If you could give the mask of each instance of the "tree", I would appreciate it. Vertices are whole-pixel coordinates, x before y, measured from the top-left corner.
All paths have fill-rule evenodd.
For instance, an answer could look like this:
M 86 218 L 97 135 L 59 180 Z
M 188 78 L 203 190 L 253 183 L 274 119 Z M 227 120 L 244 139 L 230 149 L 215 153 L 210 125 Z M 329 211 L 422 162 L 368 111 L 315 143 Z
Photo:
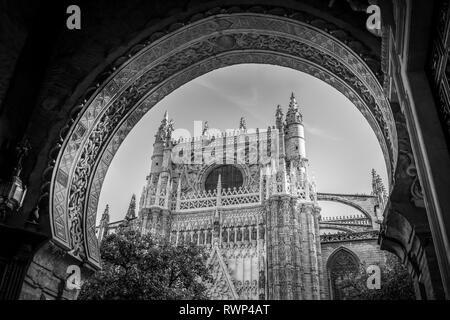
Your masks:
M 347 299 L 370 300 L 415 300 L 415 295 L 411 278 L 407 270 L 400 262 L 396 256 L 389 254 L 387 257 L 385 264 L 379 265 L 381 273 L 381 289 L 369 289 L 367 286 L 367 280 L 369 276 L 366 271 L 368 266 L 365 264 L 361 264 L 358 271 L 349 270 L 345 276 L 342 276 L 339 285 L 340 289 L 344 292 Z
M 164 240 L 153 238 L 149 235 L 142 236 L 138 232 L 129 230 L 110 235 L 103 240 L 100 250 L 102 262 L 102 269 L 95 273 L 93 277 L 83 284 L 78 299 L 87 300 L 154 300 L 177 299 L 206 299 L 206 283 L 211 282 L 211 276 L 207 262 L 207 256 L 203 248 L 193 245 L 175 246 Z

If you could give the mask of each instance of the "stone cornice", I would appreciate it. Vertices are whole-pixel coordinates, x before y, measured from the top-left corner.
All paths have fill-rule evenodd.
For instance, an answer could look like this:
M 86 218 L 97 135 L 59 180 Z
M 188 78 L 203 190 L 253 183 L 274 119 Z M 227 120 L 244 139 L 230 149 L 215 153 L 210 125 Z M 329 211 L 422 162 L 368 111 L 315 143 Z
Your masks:
M 321 243 L 340 242 L 354 241 L 363 240 L 376 240 L 378 239 L 379 231 L 369 231 L 365 232 L 342 233 L 333 234 L 321 235 L 320 238 Z

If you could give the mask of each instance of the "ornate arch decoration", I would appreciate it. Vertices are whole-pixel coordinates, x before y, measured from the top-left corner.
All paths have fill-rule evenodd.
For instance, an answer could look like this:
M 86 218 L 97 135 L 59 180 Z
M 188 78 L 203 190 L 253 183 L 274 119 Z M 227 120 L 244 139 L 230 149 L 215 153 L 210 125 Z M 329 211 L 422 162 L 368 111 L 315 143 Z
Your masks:
M 327 194 L 323 193 L 318 193 L 317 196 L 317 200 L 320 201 L 325 201 L 336 202 L 344 204 L 352 207 L 358 210 L 359 211 L 369 219 L 373 220 L 373 215 L 372 215 L 365 209 L 361 206 L 355 202 L 348 199 L 340 195 Z
M 203 166 L 199 173 L 199 183 L 201 190 L 204 190 L 204 186 L 207 178 L 210 173 L 216 168 L 224 164 L 218 164 L 214 161 L 213 161 L 204 166 Z M 248 167 L 244 165 L 237 163 L 232 163 L 228 164 L 231 165 L 239 169 L 240 170 L 243 178 L 243 182 L 242 186 L 244 187 L 248 187 L 249 186 L 250 178 L 250 171 Z
M 135 55 L 124 58 L 125 62 L 97 87 L 92 95 L 77 108 L 79 112 L 61 145 L 52 174 L 49 202 L 51 227 L 53 240 L 76 257 L 98 268 L 100 261 L 98 243 L 95 233 L 97 204 L 104 177 L 115 153 L 126 136 L 143 115 L 164 97 L 185 83 L 203 74 L 222 67 L 244 63 L 272 64 L 292 68 L 312 75 L 324 81 L 345 95 L 363 114 L 375 132 L 383 151 L 390 176 L 396 166 L 397 152 L 397 134 L 391 109 L 376 76 L 359 54 L 336 37 L 308 23 L 295 19 L 295 14 L 290 17 L 256 13 L 224 13 L 211 16 L 191 23 L 154 40 L 149 40 L 135 49 Z
M 349 256 L 356 265 L 358 265 L 360 264 L 360 260 L 358 256 L 351 250 L 343 246 L 340 246 L 334 250 L 328 258 L 326 263 L 327 269 L 331 269 L 330 268 L 336 261 L 336 259 L 340 253 L 344 253 L 349 255 Z
M 334 251 L 330 256 L 327 261 L 327 273 L 330 286 L 329 288 L 332 299 L 338 299 L 342 298 L 342 288 L 339 288 L 338 277 L 345 276 L 350 274 L 353 272 L 358 272 L 360 263 L 358 256 L 351 250 L 345 247 L 341 246 Z

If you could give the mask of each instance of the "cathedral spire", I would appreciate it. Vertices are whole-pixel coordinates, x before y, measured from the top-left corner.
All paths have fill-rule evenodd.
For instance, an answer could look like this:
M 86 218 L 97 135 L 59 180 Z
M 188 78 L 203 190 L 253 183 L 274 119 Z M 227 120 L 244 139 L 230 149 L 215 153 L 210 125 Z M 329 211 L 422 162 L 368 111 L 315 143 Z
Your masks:
M 295 108 L 293 109 L 298 109 L 298 105 L 297 103 L 293 92 L 291 92 L 291 94 L 289 106 L 290 109 Z
M 133 194 L 131 199 L 127 213 L 125 217 L 126 220 L 131 220 L 135 218 L 136 216 L 135 212 L 136 204 L 136 198 L 135 194 Z
M 101 218 L 102 221 L 107 219 L 108 221 L 109 219 L 109 204 L 107 204 Z
M 165 113 L 157 132 L 156 137 L 156 142 L 162 142 L 167 143 L 167 141 L 171 139 L 171 135 L 174 129 L 173 126 L 173 119 L 169 120 L 168 113 L 166 110 Z
M 279 131 L 280 130 L 283 128 L 283 113 L 281 105 L 278 105 L 276 109 L 276 115 L 275 113 L 276 121 L 276 127 Z
M 372 169 L 372 195 L 376 196 L 380 205 L 383 206 L 386 200 L 387 196 L 385 187 L 381 178 L 379 174 L 377 173 L 376 173 L 375 169 Z
M 240 120 L 239 129 L 241 130 L 245 130 L 247 129 L 246 125 L 246 121 L 244 117 L 241 117 Z
M 371 170 L 372 180 L 372 194 L 374 194 L 376 189 L 376 177 L 377 175 L 375 169 L 373 169 Z
M 286 121 L 288 125 L 296 123 L 297 124 L 301 124 L 302 122 L 302 115 L 299 110 L 299 107 L 296 100 L 293 91 L 291 94 L 288 110 L 286 117 Z
M 209 127 L 208 121 L 205 121 L 203 122 L 202 135 L 206 135 L 204 134 L 208 131 Z
M 98 236 L 98 241 L 101 242 L 105 235 L 106 236 L 108 234 L 108 230 L 109 220 L 110 219 L 109 214 L 109 205 L 107 204 L 101 218 L 99 227 Z

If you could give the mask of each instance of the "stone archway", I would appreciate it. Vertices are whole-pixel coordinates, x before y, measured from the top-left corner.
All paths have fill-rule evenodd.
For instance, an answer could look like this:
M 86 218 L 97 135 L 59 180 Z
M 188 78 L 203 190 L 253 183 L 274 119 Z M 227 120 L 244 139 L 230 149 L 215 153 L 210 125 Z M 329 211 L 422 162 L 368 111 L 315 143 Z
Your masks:
M 356 254 L 350 250 L 344 247 L 339 247 L 329 257 L 326 265 L 329 283 L 330 297 L 334 300 L 344 300 L 351 297 L 351 292 L 346 292 L 345 281 L 350 277 L 352 277 L 359 272 L 360 261 Z
M 99 266 L 98 244 L 95 234 L 95 225 L 98 199 L 102 183 L 111 160 L 124 138 L 143 115 L 165 96 L 183 84 L 203 74 L 218 68 L 241 63 L 259 63 L 285 66 L 310 74 L 328 83 L 347 97 L 363 114 L 373 129 L 379 141 L 386 160 L 389 177 L 393 176 L 398 154 L 396 127 L 391 109 L 377 77 L 358 53 L 329 33 L 302 21 L 270 14 L 248 13 L 222 13 L 196 21 L 155 40 L 150 40 L 139 46 L 136 55 L 131 56 L 102 83 L 97 88 L 88 100 L 77 106 L 78 114 L 61 145 L 54 167 L 51 181 L 49 210 L 53 240 L 76 257 L 94 266 Z

